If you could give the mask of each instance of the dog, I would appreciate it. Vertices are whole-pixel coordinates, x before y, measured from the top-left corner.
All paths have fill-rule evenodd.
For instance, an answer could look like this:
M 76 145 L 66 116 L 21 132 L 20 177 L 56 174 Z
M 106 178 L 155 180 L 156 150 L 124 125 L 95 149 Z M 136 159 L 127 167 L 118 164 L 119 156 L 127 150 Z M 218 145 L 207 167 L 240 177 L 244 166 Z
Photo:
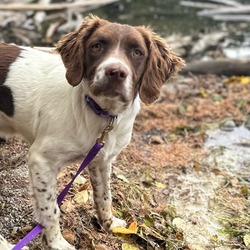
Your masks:
M 110 176 L 112 163 L 121 150 L 127 146 L 131 138 L 133 123 L 140 109 L 140 102 L 149 104 L 157 100 L 160 94 L 161 86 L 184 65 L 184 61 L 170 50 L 166 42 L 149 28 L 143 26 L 133 27 L 128 25 L 115 23 L 91 15 L 84 19 L 79 29 L 68 34 L 59 40 L 54 53 L 43 52 L 35 49 L 5 44 L 0 44 L 0 135 L 21 134 L 30 145 L 28 162 L 32 193 L 34 197 L 34 208 L 37 221 L 43 225 L 47 244 L 50 248 L 60 250 L 71 250 L 76 249 L 64 239 L 60 232 L 59 219 L 60 212 L 56 199 L 56 176 L 68 163 L 82 160 L 100 135 L 101 131 L 107 126 L 108 118 L 97 115 L 86 102 L 86 96 L 109 114 L 117 117 L 114 122 L 114 127 L 107 137 L 105 146 L 88 166 L 98 220 L 103 228 L 108 231 L 119 226 L 125 226 L 126 222 L 113 216 L 111 210 Z M 1 235 L 0 240 L 0 250 L 11 249 Z

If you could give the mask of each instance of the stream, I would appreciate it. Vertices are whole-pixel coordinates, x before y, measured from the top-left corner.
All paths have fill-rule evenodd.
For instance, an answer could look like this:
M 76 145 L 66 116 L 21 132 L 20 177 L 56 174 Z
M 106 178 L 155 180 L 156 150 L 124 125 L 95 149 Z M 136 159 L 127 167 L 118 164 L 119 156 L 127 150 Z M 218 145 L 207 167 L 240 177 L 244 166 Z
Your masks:
M 157 0 L 153 1 L 147 0 L 123 0 L 109 6 L 105 6 L 94 11 L 92 13 L 99 15 L 112 21 L 127 23 L 134 25 L 149 25 L 162 35 L 167 36 L 174 34 L 191 35 L 195 35 L 199 33 L 208 33 L 216 31 L 225 31 L 229 33 L 231 38 L 228 42 L 228 47 L 250 46 L 250 27 L 249 23 L 239 22 L 227 22 L 215 21 L 207 17 L 196 16 L 198 9 L 182 6 L 179 0 Z M 241 0 L 240 3 L 250 3 L 246 0 Z M 205 0 L 199 0 L 199 2 L 208 2 Z

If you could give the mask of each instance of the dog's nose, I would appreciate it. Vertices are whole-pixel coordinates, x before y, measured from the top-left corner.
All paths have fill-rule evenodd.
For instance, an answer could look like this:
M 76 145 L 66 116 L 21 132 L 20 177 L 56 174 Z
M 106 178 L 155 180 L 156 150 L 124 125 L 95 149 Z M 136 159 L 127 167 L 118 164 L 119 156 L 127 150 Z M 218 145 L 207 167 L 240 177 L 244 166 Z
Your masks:
M 107 76 L 110 80 L 121 81 L 125 80 L 128 75 L 128 73 L 126 69 L 120 65 L 113 65 L 106 67 L 105 72 L 106 78 Z

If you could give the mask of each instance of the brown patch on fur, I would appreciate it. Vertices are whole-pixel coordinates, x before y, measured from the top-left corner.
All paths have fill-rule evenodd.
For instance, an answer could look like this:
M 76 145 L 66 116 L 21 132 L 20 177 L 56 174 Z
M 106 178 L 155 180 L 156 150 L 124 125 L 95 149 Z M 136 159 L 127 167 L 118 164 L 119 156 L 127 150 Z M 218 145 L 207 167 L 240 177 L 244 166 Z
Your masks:
M 165 40 L 152 31 L 150 28 L 141 26 L 135 28 L 142 34 L 149 49 L 149 56 L 147 64 L 146 69 L 142 78 L 140 87 L 139 92 L 141 100 L 146 104 L 150 104 L 159 98 L 161 86 L 173 75 L 177 73 L 185 64 L 183 60 L 173 52 L 169 48 Z
M 7 77 L 9 70 L 10 65 L 17 59 L 21 51 L 22 50 L 18 47 L 14 45 L 10 45 L 2 43 L 1 45 L 0 43 L 0 87 L 4 83 Z
M 61 54 L 62 59 L 67 71 L 66 74 L 66 78 L 71 85 L 75 86 L 79 84 L 83 78 L 85 74 L 84 55 L 84 45 L 87 40 L 95 30 L 99 27 L 104 25 L 108 23 L 108 21 L 99 18 L 91 15 L 87 17 L 79 28 L 79 29 L 66 35 L 58 42 L 56 50 Z
M 11 90 L 9 87 L 5 86 L 0 86 L 0 110 L 8 116 L 10 116 L 10 117 L 14 115 L 14 102 Z
M 0 110 L 4 113 L 9 116 L 13 116 L 14 114 L 14 102 L 11 90 L 9 87 L 3 85 L 7 78 L 9 71 L 10 65 L 19 57 L 21 50 L 20 48 L 14 45 L 2 44 L 0 44 Z

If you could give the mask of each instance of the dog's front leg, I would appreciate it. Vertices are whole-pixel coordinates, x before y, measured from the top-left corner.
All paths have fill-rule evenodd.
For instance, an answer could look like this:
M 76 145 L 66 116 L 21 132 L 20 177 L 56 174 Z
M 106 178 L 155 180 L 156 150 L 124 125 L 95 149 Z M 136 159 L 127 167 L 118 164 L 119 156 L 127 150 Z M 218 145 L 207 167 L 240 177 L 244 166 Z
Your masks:
M 53 169 L 53 162 L 46 157 L 46 153 L 48 149 L 43 150 L 39 150 L 32 148 L 30 149 L 29 164 L 29 171 L 30 175 L 32 192 L 34 196 L 35 206 L 35 214 L 39 223 L 43 224 L 46 239 L 47 243 L 51 249 L 56 250 L 74 250 L 75 248 L 68 243 L 61 235 L 59 223 L 60 211 L 57 204 L 56 193 L 56 179 L 58 171 L 57 169 Z M 51 156 L 51 150 L 50 153 Z
M 90 177 L 93 190 L 94 201 L 99 221 L 103 228 L 108 231 L 114 228 L 119 227 L 125 227 L 127 223 L 123 220 L 119 219 L 112 215 L 112 202 L 110 184 L 111 166 L 111 162 L 95 161 L 89 167 Z

